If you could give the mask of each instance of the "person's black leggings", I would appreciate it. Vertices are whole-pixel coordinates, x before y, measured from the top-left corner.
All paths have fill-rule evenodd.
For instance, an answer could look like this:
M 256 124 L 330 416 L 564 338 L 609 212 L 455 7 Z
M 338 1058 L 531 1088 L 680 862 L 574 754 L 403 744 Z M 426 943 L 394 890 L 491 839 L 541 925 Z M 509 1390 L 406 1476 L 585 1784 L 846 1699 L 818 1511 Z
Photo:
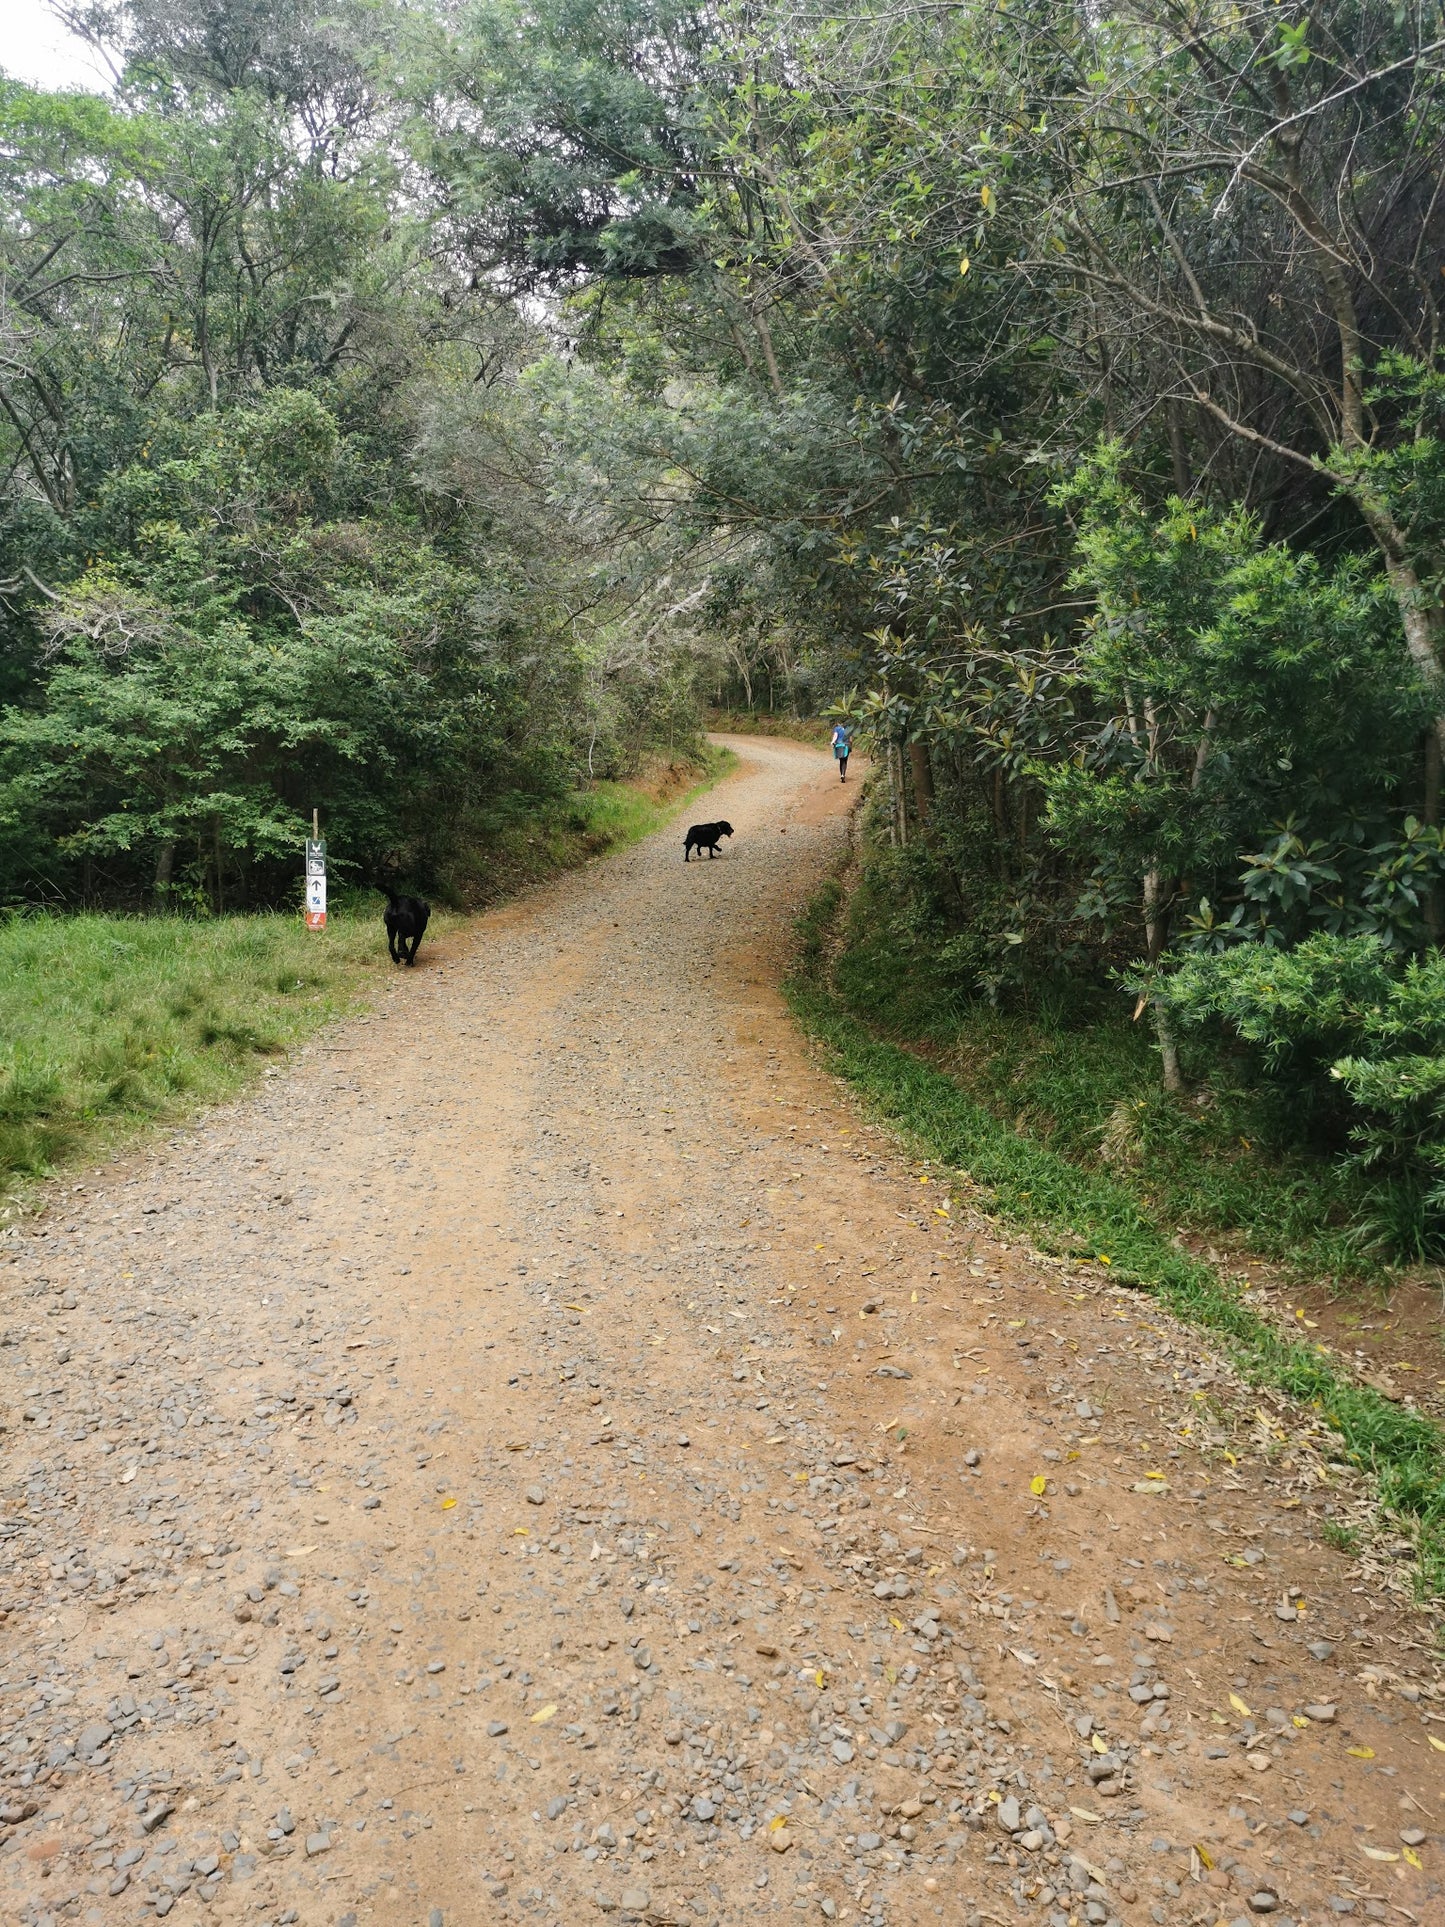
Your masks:
M 840 770 L 840 781 L 846 781 L 846 773 L 848 761 L 848 756 L 844 755 L 838 758 Z

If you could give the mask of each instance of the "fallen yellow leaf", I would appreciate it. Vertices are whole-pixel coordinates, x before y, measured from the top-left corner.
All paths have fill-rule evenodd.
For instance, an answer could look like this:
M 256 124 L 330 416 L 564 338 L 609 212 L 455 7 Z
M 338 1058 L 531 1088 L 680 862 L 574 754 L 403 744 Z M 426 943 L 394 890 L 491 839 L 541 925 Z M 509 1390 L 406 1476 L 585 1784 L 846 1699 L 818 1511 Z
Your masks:
M 823 1668 L 815 1669 L 814 1678 L 816 1686 L 821 1689 L 826 1685 L 827 1675 Z
M 1385 1862 L 1396 1862 L 1401 1857 L 1398 1853 L 1362 1844 L 1362 1850 L 1366 1856 L 1376 1861 Z
M 1043 1496 L 1047 1489 L 1047 1478 L 1043 1475 L 1037 1475 L 1030 1481 L 1030 1490 L 1036 1496 Z
M 1376 1757 L 1374 1750 L 1368 1747 L 1353 1747 L 1346 1750 L 1350 1757 L 1368 1760 Z
M 539 1709 L 530 1716 L 531 1723 L 546 1723 L 556 1716 L 558 1709 L 556 1704 L 548 1704 Z
M 1445 1753 L 1445 1740 L 1442 1740 L 1432 1735 L 1427 1735 L 1430 1746 L 1436 1750 Z
M 1416 1851 L 1408 1846 L 1403 1849 L 1403 1856 L 1407 1863 L 1418 1870 L 1423 1870 L 1423 1863 Z
M 1230 1692 L 1229 1699 L 1230 1706 L 1243 1717 L 1252 1717 L 1251 1709 L 1237 1693 Z
M 1212 1870 L 1215 1864 L 1213 1859 L 1209 1853 L 1203 1846 L 1196 1843 L 1194 1849 L 1205 1869 Z
M 1075 1806 L 1070 1806 L 1069 1812 L 1076 1817 L 1090 1824 L 1102 1824 L 1102 1817 L 1092 1811 Z
M 1091 1737 L 1091 1745 L 1094 1752 L 1100 1755 L 1106 1754 L 1109 1749 L 1107 1743 L 1100 1734 L 1096 1732 Z
M 787 1823 L 787 1816 L 780 1814 L 774 1817 L 769 1823 L 769 1831 L 777 1831 L 785 1827 Z
M 457 1506 L 458 1500 L 453 1496 L 447 1496 L 442 1499 L 441 1504 L 442 1509 L 451 1509 Z

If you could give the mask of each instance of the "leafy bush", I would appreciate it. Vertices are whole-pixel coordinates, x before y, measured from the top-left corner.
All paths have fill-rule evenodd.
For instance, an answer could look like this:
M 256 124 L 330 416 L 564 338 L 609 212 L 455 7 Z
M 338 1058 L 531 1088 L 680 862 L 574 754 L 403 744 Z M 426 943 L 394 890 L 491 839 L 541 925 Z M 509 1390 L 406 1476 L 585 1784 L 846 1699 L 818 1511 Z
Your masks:
M 1341 1117 L 1348 1138 L 1347 1169 L 1370 1177 L 1376 1201 L 1360 1221 L 1361 1234 L 1405 1257 L 1420 1258 L 1445 1253 L 1445 957 L 1437 953 L 1402 962 L 1377 939 L 1320 934 L 1287 951 L 1252 944 L 1219 954 L 1190 956 L 1155 986 L 1155 995 L 1181 1026 L 1218 1026 L 1258 1050 L 1271 1070 L 1320 1107 Z
M 1070 581 L 1094 599 L 1079 653 L 1079 722 L 1038 769 L 1052 842 L 1092 875 L 1082 904 L 1095 918 L 1117 917 L 1149 898 L 1153 956 L 1180 933 L 1192 946 L 1221 949 L 1250 938 L 1288 945 L 1315 932 L 1378 937 L 1407 953 L 1426 935 L 1426 898 L 1445 876 L 1442 836 L 1402 808 L 1400 775 L 1416 761 L 1429 700 L 1401 663 L 1390 585 L 1359 555 L 1322 558 L 1266 538 L 1261 520 L 1242 506 L 1171 497 L 1158 509 L 1127 482 L 1121 446 L 1106 442 L 1056 493 L 1077 519 L 1078 559 Z

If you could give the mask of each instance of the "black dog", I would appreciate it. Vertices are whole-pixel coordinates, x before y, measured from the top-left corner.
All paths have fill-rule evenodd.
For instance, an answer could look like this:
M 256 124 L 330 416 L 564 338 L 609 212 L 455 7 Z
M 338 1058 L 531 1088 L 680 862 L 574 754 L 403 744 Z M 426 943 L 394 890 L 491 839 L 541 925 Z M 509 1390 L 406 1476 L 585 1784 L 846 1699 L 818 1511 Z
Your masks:
M 413 896 L 401 895 L 384 885 L 388 901 L 384 916 L 390 954 L 393 962 L 403 962 L 409 966 L 414 965 L 416 952 L 429 920 L 430 908 L 426 902 Z
M 719 822 L 695 825 L 688 829 L 685 841 L 685 862 L 690 860 L 691 852 L 695 846 L 700 854 L 703 849 L 708 849 L 710 859 L 719 855 L 719 842 L 722 837 L 729 837 L 734 833 L 731 825 L 723 820 Z

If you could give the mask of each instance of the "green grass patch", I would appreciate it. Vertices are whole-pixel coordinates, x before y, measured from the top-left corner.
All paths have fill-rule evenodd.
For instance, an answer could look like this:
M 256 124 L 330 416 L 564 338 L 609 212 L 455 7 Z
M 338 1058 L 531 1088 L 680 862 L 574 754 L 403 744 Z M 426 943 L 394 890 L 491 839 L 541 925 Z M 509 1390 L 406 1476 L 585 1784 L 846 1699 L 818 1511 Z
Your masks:
M 601 839 L 606 849 L 630 846 L 677 817 L 697 798 L 738 767 L 739 759 L 734 752 L 722 746 L 706 745 L 702 766 L 693 765 L 693 780 L 666 784 L 659 795 L 647 786 L 624 782 L 601 782 L 574 800 L 589 835 Z
M 307 932 L 297 914 L 244 915 L 207 921 L 84 914 L 15 917 L 0 923 L 0 1186 L 43 1175 L 63 1161 L 148 1122 L 165 1121 L 232 1095 L 255 1069 L 355 1003 L 390 968 L 375 908 L 365 914 L 334 913 L 324 933 Z
M 26 1186 L 72 1160 L 110 1150 L 149 1125 L 171 1122 L 237 1093 L 260 1070 L 328 1022 L 369 1002 L 394 969 L 386 950 L 378 893 L 357 889 L 337 893 L 324 933 L 307 932 L 298 913 L 246 914 L 208 920 L 93 914 L 16 916 L 0 920 L 0 1193 L 14 1210 Z M 673 765 L 644 784 L 602 783 L 505 826 L 492 869 L 491 897 L 634 841 L 665 825 L 738 761 L 728 751 L 711 749 L 704 764 Z M 460 926 L 456 913 L 436 909 L 426 943 Z
M 1326 1353 L 1286 1338 L 1249 1306 L 1215 1268 L 1177 1247 L 1160 1217 L 1127 1185 L 1104 1171 L 1089 1171 L 1007 1123 L 948 1074 L 876 1034 L 813 974 L 798 975 L 787 988 L 792 1008 L 806 1031 L 825 1047 L 830 1067 L 855 1087 L 877 1114 L 904 1130 L 925 1154 L 961 1173 L 1000 1218 L 1026 1229 L 1041 1246 L 1106 1265 L 1110 1277 L 1148 1290 L 1175 1313 L 1208 1331 L 1251 1382 L 1275 1386 L 1318 1413 L 1337 1432 L 1350 1459 L 1374 1475 L 1382 1503 L 1413 1534 L 1423 1585 L 1433 1594 L 1445 1592 L 1445 1435 L 1427 1419 L 1402 1409 L 1337 1371 Z M 804 955 L 819 956 L 827 912 L 816 909 L 803 922 Z

